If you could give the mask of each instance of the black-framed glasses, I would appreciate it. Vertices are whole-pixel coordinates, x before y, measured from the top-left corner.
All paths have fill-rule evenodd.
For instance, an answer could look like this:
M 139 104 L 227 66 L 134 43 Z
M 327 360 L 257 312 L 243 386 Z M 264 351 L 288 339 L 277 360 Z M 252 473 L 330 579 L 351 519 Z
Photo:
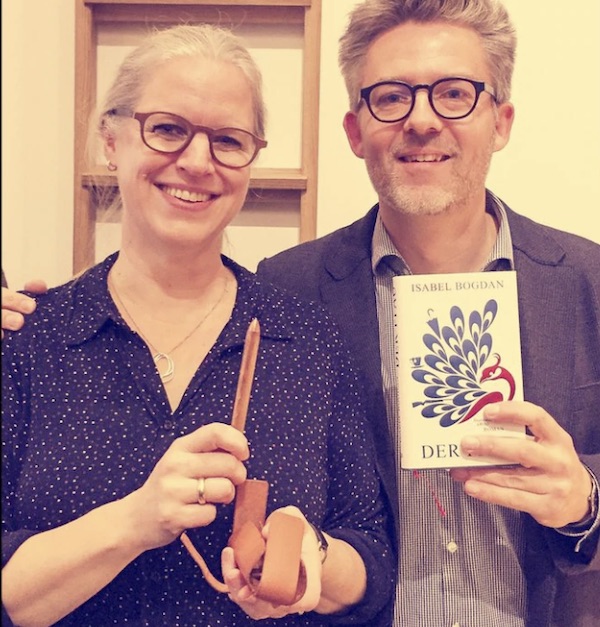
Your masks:
M 157 152 L 167 154 L 181 152 L 187 148 L 196 134 L 200 132 L 206 134 L 208 139 L 212 158 L 218 163 L 229 168 L 242 168 L 248 166 L 256 157 L 261 149 L 267 146 L 267 141 L 256 136 L 250 132 L 242 129 L 230 127 L 215 129 L 208 127 L 193 124 L 181 116 L 166 112 L 153 112 L 145 113 L 133 112 L 127 109 L 112 109 L 108 114 L 135 118 L 140 124 L 141 139 L 147 147 Z
M 449 77 L 440 79 L 430 84 L 422 84 L 412 85 L 398 81 L 382 81 L 360 90 L 360 98 L 365 101 L 372 116 L 379 121 L 389 123 L 398 122 L 409 116 L 415 105 L 416 92 L 421 89 L 427 90 L 429 103 L 435 113 L 440 117 L 454 120 L 464 118 L 471 114 L 475 108 L 482 92 L 487 92 L 496 100 L 495 90 L 489 85 L 483 82 L 459 77 Z

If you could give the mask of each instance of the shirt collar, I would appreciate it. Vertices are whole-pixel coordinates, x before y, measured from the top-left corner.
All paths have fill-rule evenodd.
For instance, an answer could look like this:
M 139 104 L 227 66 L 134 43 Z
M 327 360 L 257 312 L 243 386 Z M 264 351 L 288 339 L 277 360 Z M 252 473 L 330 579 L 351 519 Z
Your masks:
M 223 256 L 223 262 L 235 274 L 238 285 L 238 293 L 231 318 L 224 330 L 222 341 L 225 350 L 244 342 L 246 331 L 251 320 L 255 317 L 259 319 L 261 327 L 261 337 L 285 340 L 291 339 L 294 335 L 288 319 L 283 296 L 273 288 L 264 285 L 250 272 L 227 257 Z M 66 342 L 73 347 L 92 338 L 108 324 L 126 325 L 109 293 L 107 280 L 109 272 L 118 256 L 118 252 L 113 254 L 72 281 L 68 287 L 70 306 L 70 319 L 66 326 Z
M 73 346 L 84 342 L 96 335 L 110 320 L 116 321 L 122 319 L 108 291 L 107 276 L 118 256 L 118 253 L 113 253 L 102 262 L 79 275 L 72 280 L 68 287 L 68 297 L 71 307 L 71 316 L 66 328 L 66 344 Z
M 499 226 L 497 237 L 484 268 L 485 270 L 502 269 L 514 269 L 514 261 L 511 234 L 506 212 L 502 202 L 490 191 L 486 189 L 486 211 L 495 217 Z M 411 274 L 410 268 L 397 250 L 388 233 L 378 212 L 372 236 L 372 255 L 371 260 L 373 273 Z

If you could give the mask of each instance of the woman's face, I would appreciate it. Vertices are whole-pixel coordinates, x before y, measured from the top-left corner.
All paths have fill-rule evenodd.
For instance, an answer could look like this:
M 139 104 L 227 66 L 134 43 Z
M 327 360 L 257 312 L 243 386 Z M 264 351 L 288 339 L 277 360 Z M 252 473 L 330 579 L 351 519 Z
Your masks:
M 251 168 L 232 169 L 221 165 L 212 158 L 207 134 L 198 132 L 187 148 L 179 153 L 164 154 L 152 150 L 142 142 L 139 121 L 133 118 L 119 118 L 116 132 L 105 139 L 105 152 L 107 159 L 117 166 L 117 176 L 124 208 L 122 246 L 141 245 L 144 249 L 173 248 L 181 253 L 189 247 L 195 251 L 208 248 L 220 251 L 223 231 L 241 209 L 248 189 Z M 136 108 L 138 113 L 167 112 L 181 116 L 193 124 L 215 129 L 232 127 L 254 132 L 254 113 L 251 89 L 244 74 L 232 64 L 207 60 L 200 57 L 182 57 L 168 61 L 151 71 Z

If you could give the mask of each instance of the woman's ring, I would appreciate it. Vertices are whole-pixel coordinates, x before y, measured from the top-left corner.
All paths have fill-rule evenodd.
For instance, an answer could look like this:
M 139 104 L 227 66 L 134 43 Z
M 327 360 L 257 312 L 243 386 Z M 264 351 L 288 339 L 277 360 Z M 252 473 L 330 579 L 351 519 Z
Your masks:
M 207 502 L 205 496 L 205 478 L 202 477 L 198 479 L 197 486 L 197 500 L 200 505 L 205 505 Z

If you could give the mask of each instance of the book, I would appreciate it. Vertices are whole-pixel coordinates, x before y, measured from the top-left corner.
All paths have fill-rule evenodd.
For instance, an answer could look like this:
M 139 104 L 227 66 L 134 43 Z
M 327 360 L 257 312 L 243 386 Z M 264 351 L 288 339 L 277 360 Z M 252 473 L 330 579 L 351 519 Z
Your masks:
M 523 400 L 521 350 L 516 273 L 512 271 L 394 276 L 396 362 L 398 382 L 401 464 L 402 468 L 415 469 L 500 465 L 507 463 L 502 460 L 484 457 L 467 457 L 461 453 L 460 442 L 467 435 L 492 434 L 502 437 L 526 437 L 525 428 L 517 425 L 506 426 L 489 424 L 483 417 L 482 409 L 491 403 L 506 400 Z

